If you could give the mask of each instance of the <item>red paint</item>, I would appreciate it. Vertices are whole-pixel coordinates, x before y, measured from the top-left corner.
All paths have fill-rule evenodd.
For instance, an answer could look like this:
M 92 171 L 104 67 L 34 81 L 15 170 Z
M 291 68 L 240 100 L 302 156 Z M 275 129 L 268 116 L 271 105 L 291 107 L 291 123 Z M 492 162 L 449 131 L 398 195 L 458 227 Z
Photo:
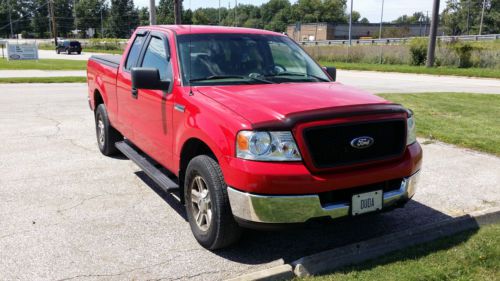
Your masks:
M 368 108 L 372 105 L 390 103 L 379 97 L 335 82 L 266 84 L 227 86 L 203 86 L 193 87 L 191 96 L 189 87 L 182 86 L 175 38 L 176 34 L 197 33 L 247 33 L 281 35 L 273 32 L 252 29 L 203 26 L 154 26 L 141 28 L 137 30 L 154 30 L 165 34 L 169 41 L 173 76 L 173 85 L 171 93 L 152 90 L 140 90 L 138 99 L 131 98 L 131 88 L 130 73 L 124 70 L 125 55 L 118 69 L 90 60 L 88 64 L 88 82 L 91 107 L 95 109 L 95 98 L 94 94 L 97 90 L 102 96 L 113 126 L 149 155 L 175 174 L 179 175 L 181 151 L 185 143 L 191 139 L 198 139 L 205 143 L 213 152 L 220 164 L 227 184 L 241 190 L 263 194 L 307 194 L 352 187 L 409 176 L 421 168 L 422 151 L 418 143 L 409 146 L 401 157 L 384 161 L 327 170 L 318 170 L 312 167 L 311 160 L 300 136 L 303 129 L 309 126 L 391 118 L 406 118 L 406 114 L 356 116 L 300 123 L 291 128 L 303 158 L 303 162 L 259 162 L 240 159 L 235 157 L 235 135 L 241 130 L 250 129 L 257 124 L 283 120 L 287 115 L 298 112 L 340 107 L 364 106 Z M 174 111 L 174 104 L 185 105 L 185 112 Z M 125 54 L 130 50 L 127 46 Z

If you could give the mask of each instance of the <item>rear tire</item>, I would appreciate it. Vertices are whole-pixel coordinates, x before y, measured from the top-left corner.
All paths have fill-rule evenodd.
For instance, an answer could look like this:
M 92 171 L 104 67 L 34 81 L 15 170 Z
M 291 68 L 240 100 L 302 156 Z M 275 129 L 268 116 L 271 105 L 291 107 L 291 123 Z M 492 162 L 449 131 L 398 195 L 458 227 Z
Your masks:
M 77 54 L 80 55 L 81 55 L 81 51 L 78 51 Z
M 68 48 L 66 52 L 68 56 L 69 54 L 70 56 L 71 52 Z
M 58 48 L 56 51 L 57 54 L 60 54 L 60 50 Z
M 97 141 L 99 149 L 101 153 L 107 156 L 114 155 L 117 151 L 115 144 L 117 142 L 123 140 L 123 136 L 115 129 L 111 125 L 109 121 L 108 115 L 104 104 L 99 104 L 95 112 L 95 120 Z
M 226 247 L 236 243 L 241 235 L 241 229 L 235 220 L 232 213 L 227 192 L 227 188 L 219 164 L 209 156 L 201 155 L 194 158 L 189 162 L 186 174 L 184 189 L 184 196 L 186 204 L 186 210 L 189 222 L 192 232 L 199 244 L 208 249 L 214 250 Z

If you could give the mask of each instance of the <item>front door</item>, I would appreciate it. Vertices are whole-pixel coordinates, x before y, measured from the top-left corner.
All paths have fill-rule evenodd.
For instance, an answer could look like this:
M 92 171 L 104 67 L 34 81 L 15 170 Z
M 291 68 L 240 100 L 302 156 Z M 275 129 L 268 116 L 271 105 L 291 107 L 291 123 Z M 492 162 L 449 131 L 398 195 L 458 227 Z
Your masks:
M 169 89 L 155 90 L 139 89 L 133 110 L 133 127 L 135 144 L 150 156 L 163 165 L 168 167 L 172 157 L 172 135 L 171 131 L 172 125 L 173 96 L 172 94 L 173 82 L 171 82 Z M 159 70 L 161 80 L 173 81 L 169 50 L 169 45 L 167 37 L 162 33 L 152 31 L 146 42 L 146 48 L 138 62 L 139 67 L 155 68 Z

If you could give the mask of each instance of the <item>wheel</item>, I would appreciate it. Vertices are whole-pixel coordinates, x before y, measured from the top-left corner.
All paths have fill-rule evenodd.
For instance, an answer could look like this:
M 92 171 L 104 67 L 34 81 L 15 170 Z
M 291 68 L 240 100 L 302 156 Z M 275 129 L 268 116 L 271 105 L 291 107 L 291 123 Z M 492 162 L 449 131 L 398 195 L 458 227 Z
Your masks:
M 78 51 L 77 54 L 80 55 L 81 55 L 81 51 Z
M 192 232 L 199 244 L 208 249 L 214 250 L 226 247 L 238 241 L 241 234 L 241 229 L 233 217 L 228 198 L 226 186 L 220 167 L 216 161 L 210 157 L 205 155 L 194 157 L 189 163 L 186 173 L 184 192 L 187 215 Z
M 60 50 L 58 48 L 56 51 L 57 54 L 60 54 Z
M 101 153 L 107 156 L 115 154 L 117 150 L 115 146 L 115 143 L 123 139 L 122 135 L 115 129 L 111 125 L 109 121 L 107 112 L 104 104 L 100 104 L 97 108 L 95 112 L 95 120 L 97 141 L 99 149 Z
M 66 51 L 68 56 L 69 54 L 70 56 L 71 52 L 68 48 Z

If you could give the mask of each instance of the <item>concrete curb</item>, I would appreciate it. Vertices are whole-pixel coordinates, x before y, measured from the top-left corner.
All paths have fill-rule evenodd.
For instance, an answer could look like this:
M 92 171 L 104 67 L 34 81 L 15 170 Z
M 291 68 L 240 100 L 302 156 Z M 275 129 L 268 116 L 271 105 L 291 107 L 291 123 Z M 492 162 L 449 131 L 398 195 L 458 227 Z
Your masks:
M 427 242 L 468 230 L 477 229 L 482 225 L 500 222 L 500 208 L 497 207 L 483 211 L 479 211 L 460 217 L 442 221 L 375 238 L 333 249 L 301 258 L 291 263 L 294 268 L 295 275 L 301 277 L 329 272 L 341 267 L 362 262 L 391 252 Z
M 480 226 L 500 222 L 500 207 L 497 207 L 489 209 L 475 212 L 461 217 L 453 218 L 403 231 L 390 234 L 329 250 L 301 258 L 291 263 L 278 266 L 247 274 L 226 281 L 274 280 L 290 280 L 297 276 L 302 277 L 330 272 L 336 269 L 347 265 L 356 264 L 391 252 L 438 239 L 465 231 L 479 228 Z
M 240 276 L 232 279 L 226 281 L 244 281 L 263 280 L 270 281 L 285 280 L 289 280 L 295 277 L 292 268 L 292 266 L 288 264 L 277 266 L 272 268 L 266 269 L 259 271 Z

